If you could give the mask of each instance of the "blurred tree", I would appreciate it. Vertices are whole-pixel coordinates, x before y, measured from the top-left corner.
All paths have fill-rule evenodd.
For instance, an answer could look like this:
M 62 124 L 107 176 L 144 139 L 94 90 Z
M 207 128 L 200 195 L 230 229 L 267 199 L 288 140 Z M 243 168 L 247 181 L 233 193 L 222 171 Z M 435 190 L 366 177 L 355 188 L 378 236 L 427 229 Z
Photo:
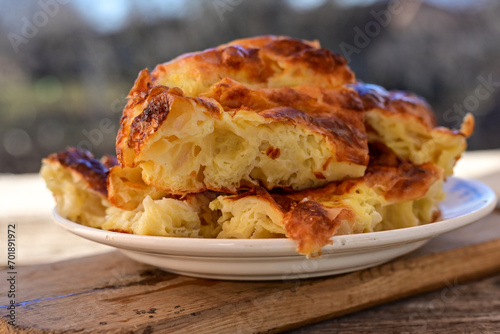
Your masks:
M 0 172 L 34 172 L 38 170 L 41 157 L 70 145 L 88 147 L 97 155 L 114 152 L 114 139 L 125 98 L 139 70 L 167 61 L 183 53 L 204 49 L 238 38 L 266 34 L 280 34 L 300 38 L 319 40 L 323 46 L 346 56 L 358 79 L 394 89 L 410 90 L 425 97 L 436 110 L 441 125 L 456 126 L 458 117 L 468 110 L 476 116 L 478 129 L 470 141 L 470 149 L 500 148 L 500 134 L 496 128 L 499 123 L 500 87 L 500 2 L 483 1 L 465 8 L 439 7 L 418 0 L 398 1 L 380 1 L 367 6 L 348 6 L 345 1 L 316 1 L 310 6 L 298 6 L 291 0 L 264 1 L 223 0 L 172 2 L 172 10 L 156 0 L 146 6 L 138 0 L 129 0 L 125 23 L 118 30 L 105 33 L 86 19 L 93 11 L 85 1 L 83 5 L 61 4 L 25 43 L 18 45 L 17 53 L 8 34 L 22 32 L 24 22 L 32 20 L 44 10 L 38 2 L 2 2 L 4 10 L 0 18 Z M 112 132 L 95 134 L 103 121 L 110 120 L 114 125 Z M 17 141 L 20 149 L 15 154 Z

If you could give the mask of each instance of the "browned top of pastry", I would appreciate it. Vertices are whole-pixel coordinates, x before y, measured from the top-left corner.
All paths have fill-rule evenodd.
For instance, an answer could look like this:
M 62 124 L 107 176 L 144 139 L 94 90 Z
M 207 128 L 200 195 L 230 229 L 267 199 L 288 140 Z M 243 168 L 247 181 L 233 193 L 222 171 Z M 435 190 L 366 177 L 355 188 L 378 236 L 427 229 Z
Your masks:
M 89 188 L 106 197 L 107 197 L 107 190 L 106 181 L 109 168 L 117 164 L 115 157 L 105 156 L 102 161 L 96 158 L 89 152 L 85 150 L 74 148 L 68 148 L 67 150 L 58 153 L 54 153 L 45 158 L 43 162 L 50 163 L 58 163 L 64 168 L 70 171 L 85 181 Z
M 436 119 L 433 111 L 424 99 L 412 93 L 401 91 L 388 91 L 384 88 L 378 85 L 362 83 L 359 82 L 349 86 L 357 91 L 364 105 L 365 110 L 378 109 L 389 114 L 405 115 L 407 117 L 411 117 L 431 129 L 436 127 Z
M 347 83 L 354 83 L 354 75 L 347 65 L 345 59 L 319 46 L 318 42 L 312 42 L 281 36 L 260 36 L 252 38 L 243 39 L 202 51 L 185 54 L 171 61 L 157 66 L 151 74 L 153 85 L 162 84 L 170 87 L 175 86 L 180 87 L 188 96 L 196 96 L 207 91 L 214 84 L 224 78 L 230 78 L 249 86 L 256 87 L 278 87 L 304 85 L 328 88 L 335 88 Z

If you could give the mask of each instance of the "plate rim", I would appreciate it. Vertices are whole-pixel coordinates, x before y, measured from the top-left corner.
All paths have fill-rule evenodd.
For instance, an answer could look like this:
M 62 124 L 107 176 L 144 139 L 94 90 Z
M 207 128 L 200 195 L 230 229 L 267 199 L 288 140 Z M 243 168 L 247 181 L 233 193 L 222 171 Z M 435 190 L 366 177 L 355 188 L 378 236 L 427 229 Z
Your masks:
M 287 238 L 247 239 L 192 238 L 138 235 L 103 230 L 79 224 L 59 215 L 54 207 L 53 217 L 57 224 L 66 230 L 85 239 L 120 249 L 166 255 L 175 255 L 179 254 L 188 256 L 228 258 L 243 257 L 262 257 L 305 256 L 296 252 L 297 245 L 295 241 Z M 461 182 L 480 190 L 482 195 L 478 203 L 479 207 L 471 212 L 446 219 L 427 224 L 391 230 L 346 235 L 332 236 L 332 244 L 326 245 L 322 248 L 322 255 L 349 253 L 371 249 L 389 248 L 394 247 L 398 244 L 406 244 L 432 238 L 476 222 L 493 211 L 496 205 L 497 197 L 494 191 L 487 185 L 477 180 L 454 177 L 449 177 L 447 182 Z M 401 237 L 401 233 L 410 235 L 406 238 Z M 166 248 L 157 248 L 159 244 Z

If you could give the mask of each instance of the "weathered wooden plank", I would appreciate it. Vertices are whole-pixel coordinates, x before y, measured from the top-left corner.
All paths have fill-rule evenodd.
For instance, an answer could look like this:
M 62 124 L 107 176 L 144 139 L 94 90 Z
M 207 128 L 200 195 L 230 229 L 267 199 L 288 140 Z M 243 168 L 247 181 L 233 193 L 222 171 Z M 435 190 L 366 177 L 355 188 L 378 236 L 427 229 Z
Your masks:
M 116 252 L 45 265 L 18 267 L 16 301 L 21 303 L 16 308 L 16 333 L 104 332 L 109 333 L 163 331 L 174 332 L 179 331 L 218 332 L 222 333 L 279 331 L 350 313 L 394 300 L 436 289 L 446 292 L 462 281 L 483 277 L 500 270 L 498 262 L 500 251 L 500 214 L 496 211 L 482 221 L 429 242 L 424 248 L 397 261 L 378 267 L 346 275 L 319 279 L 281 282 L 230 282 L 196 279 L 169 274 L 149 266 L 135 262 Z M 0 293 L 0 315 L 6 316 L 9 299 L 5 288 Z M 6 318 L 1 318 L 0 333 L 12 328 L 6 326 Z M 410 327 L 420 326 L 416 317 Z M 380 326 L 392 326 L 390 322 Z M 5 269 L 1 275 L 7 276 Z
M 500 332 L 500 274 L 478 281 L 465 284 L 454 283 L 436 291 L 365 310 L 355 314 L 349 315 L 307 326 L 289 332 L 289 334 L 321 333 L 325 334 L 364 333 L 477 333 L 487 334 Z
M 227 333 L 276 332 L 339 316 L 391 301 L 489 275 L 500 271 L 500 239 L 439 253 L 402 259 L 370 269 L 331 278 L 278 282 L 230 282 L 196 279 L 165 273 L 145 265 L 135 263 L 118 253 L 106 254 L 50 265 L 19 268 L 19 292 L 23 303 L 16 308 L 16 333 L 91 333 L 102 332 L 119 333 L 170 332 Z M 6 295 L 2 291 L 0 305 L 7 305 Z M 3 307 L 0 313 L 4 317 L 7 310 Z M 5 329 L 6 321 L 3 317 L 1 326 Z

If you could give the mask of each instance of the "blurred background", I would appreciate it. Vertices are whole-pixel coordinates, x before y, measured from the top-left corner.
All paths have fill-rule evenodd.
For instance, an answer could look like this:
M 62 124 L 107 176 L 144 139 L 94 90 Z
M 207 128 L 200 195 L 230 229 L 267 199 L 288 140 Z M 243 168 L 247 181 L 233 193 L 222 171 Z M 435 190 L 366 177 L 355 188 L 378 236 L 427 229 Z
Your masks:
M 144 68 L 153 69 L 156 64 L 167 61 L 182 53 L 204 49 L 238 38 L 266 34 L 281 34 L 299 38 L 319 40 L 323 46 L 346 57 L 359 80 L 378 84 L 390 89 L 410 90 L 426 98 L 436 111 L 440 125 L 457 128 L 465 112 L 472 112 L 476 118 L 477 130 L 469 142 L 469 150 L 500 148 L 500 1 L 486 0 L 403 0 L 381 1 L 359 0 L 283 0 L 269 1 L 247 0 L 148 0 L 52 0 L 20 1 L 0 0 L 0 173 L 26 173 L 39 171 L 41 157 L 70 146 L 88 149 L 98 156 L 114 153 L 114 142 L 125 98 L 139 71 Z

